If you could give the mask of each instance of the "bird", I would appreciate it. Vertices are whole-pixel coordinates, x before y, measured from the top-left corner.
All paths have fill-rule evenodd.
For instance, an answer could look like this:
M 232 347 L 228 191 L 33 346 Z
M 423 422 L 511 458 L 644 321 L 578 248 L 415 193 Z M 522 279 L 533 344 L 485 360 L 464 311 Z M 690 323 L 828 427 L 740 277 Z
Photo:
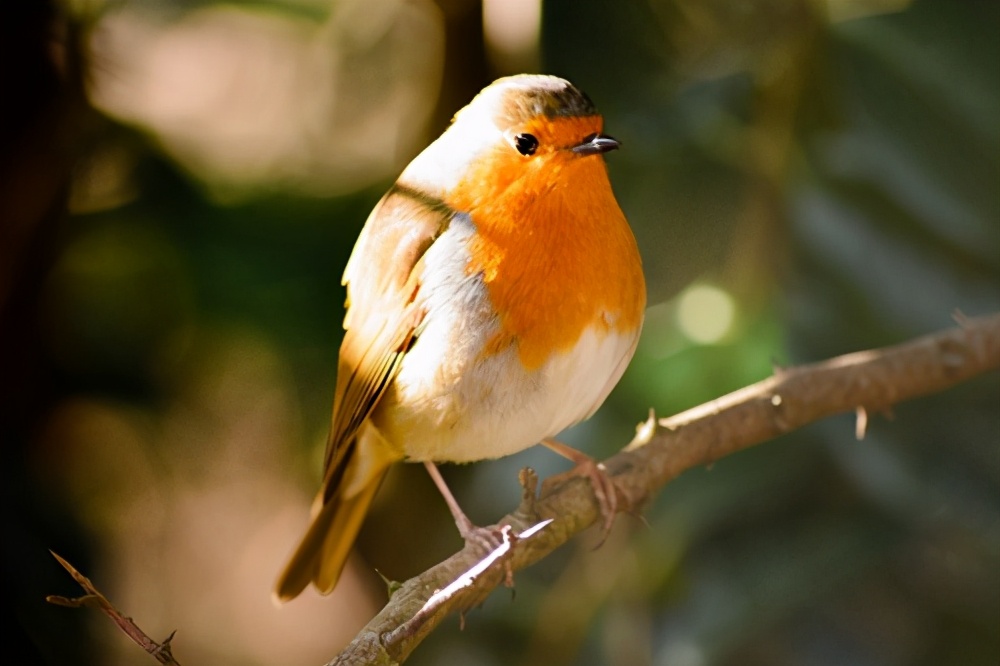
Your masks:
M 322 485 L 313 504 L 310 525 L 279 577 L 273 594 L 277 604 L 296 598 L 311 582 L 321 594 L 334 590 L 367 511 L 390 466 L 399 461 L 423 462 L 436 482 L 466 539 L 473 528 L 443 483 L 434 463 L 462 463 L 504 457 L 540 443 L 571 459 L 592 481 L 601 506 L 614 501 L 614 489 L 589 457 L 553 439 L 562 430 L 593 415 L 620 379 L 635 352 L 645 313 L 646 290 L 638 244 L 612 190 L 604 155 L 621 144 L 603 131 L 603 118 L 587 95 L 565 79 L 549 75 L 525 74 L 497 79 L 457 112 L 444 132 L 412 160 L 369 215 L 347 263 L 342 280 L 347 289 L 346 310 Z

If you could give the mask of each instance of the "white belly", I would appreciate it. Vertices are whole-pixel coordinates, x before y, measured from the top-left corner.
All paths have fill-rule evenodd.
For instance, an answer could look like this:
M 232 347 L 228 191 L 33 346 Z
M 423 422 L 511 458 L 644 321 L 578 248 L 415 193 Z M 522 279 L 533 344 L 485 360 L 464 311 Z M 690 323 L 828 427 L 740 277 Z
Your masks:
M 427 310 L 426 327 L 404 359 L 397 377 L 372 415 L 372 424 L 391 446 L 401 448 L 410 459 L 461 462 L 500 457 L 525 449 L 587 417 L 597 409 L 620 378 L 633 354 L 638 333 L 626 335 L 587 330 L 571 351 L 555 355 L 537 369 L 528 373 L 522 366 L 515 346 L 487 357 L 480 354 L 485 344 L 499 329 L 480 276 L 466 276 L 468 261 L 467 240 L 473 228 L 470 222 L 458 218 L 429 249 L 425 264 L 437 269 L 424 271 L 420 296 Z

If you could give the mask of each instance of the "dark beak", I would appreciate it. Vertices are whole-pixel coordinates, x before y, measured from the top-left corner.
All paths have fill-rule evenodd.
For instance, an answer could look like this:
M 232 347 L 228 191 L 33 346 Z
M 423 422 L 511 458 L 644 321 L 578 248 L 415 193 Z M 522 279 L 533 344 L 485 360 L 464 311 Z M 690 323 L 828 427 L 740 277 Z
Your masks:
M 620 142 L 610 136 L 595 133 L 584 138 L 583 142 L 572 148 L 573 152 L 582 155 L 592 155 L 605 153 L 620 147 Z

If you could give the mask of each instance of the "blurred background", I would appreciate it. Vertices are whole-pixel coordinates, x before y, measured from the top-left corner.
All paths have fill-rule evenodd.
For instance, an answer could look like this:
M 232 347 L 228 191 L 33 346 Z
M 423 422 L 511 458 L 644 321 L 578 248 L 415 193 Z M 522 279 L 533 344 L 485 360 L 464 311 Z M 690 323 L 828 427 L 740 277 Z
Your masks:
M 625 148 L 608 157 L 611 180 L 642 248 L 649 288 L 647 323 L 633 367 L 598 415 L 562 438 L 596 456 L 611 456 L 652 408 L 666 416 L 767 377 L 775 367 L 893 343 L 949 326 L 955 309 L 971 316 L 1000 310 L 1000 2 L 936 0 L 379 0 L 42 0 L 5 5 L 0 47 L 4 103 L 0 112 L 0 358 L 4 507 L 5 653 L 17 664 L 118 665 L 150 661 L 99 613 L 48 606 L 45 594 L 79 594 L 46 549 L 67 557 L 155 639 L 177 630 L 173 651 L 184 665 L 318 664 L 332 657 L 385 602 L 385 578 L 406 580 L 461 546 L 444 504 L 419 466 L 399 466 L 383 486 L 344 579 L 330 598 L 310 592 L 279 610 L 268 599 L 274 578 L 304 526 L 320 476 L 343 313 L 342 270 L 367 213 L 404 166 L 478 90 L 500 75 L 536 70 L 565 76 L 588 92 Z M 498 590 L 464 622 L 451 618 L 414 653 L 413 664 L 923 665 L 1000 663 L 1000 377 L 994 374 L 874 417 L 867 439 L 855 442 L 852 417 L 831 419 L 679 477 L 649 504 L 642 521 L 622 516 L 601 549 L 588 533 L 516 578 L 517 595 Z M 544 476 L 567 468 L 549 452 L 531 450 L 504 460 L 444 469 L 460 500 L 477 523 L 491 523 L 517 505 L 517 469 L 530 464 Z

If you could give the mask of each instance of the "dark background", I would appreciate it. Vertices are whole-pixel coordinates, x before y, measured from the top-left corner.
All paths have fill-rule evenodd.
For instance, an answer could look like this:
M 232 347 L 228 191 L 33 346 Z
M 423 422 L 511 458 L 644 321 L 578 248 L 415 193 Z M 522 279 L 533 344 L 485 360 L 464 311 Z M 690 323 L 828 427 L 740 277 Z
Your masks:
M 445 127 L 452 113 L 497 76 L 530 69 L 566 76 L 591 95 L 624 148 L 608 157 L 612 183 L 643 250 L 651 306 L 636 360 L 602 411 L 563 438 L 597 457 L 611 455 L 651 408 L 668 415 L 767 377 L 775 367 L 893 343 L 949 326 L 954 310 L 973 315 L 1000 311 L 1000 7 L 985 1 L 654 0 L 545 2 L 509 2 L 281 0 L 233 3 L 164 1 L 139 3 L 10 3 L 0 24 L 0 65 L 5 101 L 0 112 L 0 378 L 3 430 L 5 653 L 20 664 L 134 664 L 149 661 L 102 616 L 45 605 L 44 595 L 79 593 L 46 549 L 65 555 L 156 639 L 178 628 L 173 650 L 184 664 L 308 664 L 329 659 L 383 603 L 386 593 L 373 569 L 401 581 L 453 552 L 460 543 L 442 502 L 418 466 L 399 466 L 382 489 L 343 582 L 329 599 L 311 593 L 279 610 L 268 601 L 273 578 L 304 525 L 320 472 L 342 315 L 340 274 L 367 213 L 406 162 Z M 638 520 L 622 517 L 600 550 L 589 533 L 516 578 L 516 598 L 500 590 L 460 623 L 449 620 L 413 655 L 412 664 L 929 665 L 1000 663 L 1000 378 L 995 374 L 875 416 L 865 441 L 855 442 L 852 417 L 832 419 L 686 474 L 665 488 Z M 548 475 L 566 466 L 549 452 L 532 450 L 505 460 L 444 469 L 462 503 L 476 521 L 488 524 L 517 505 L 516 469 L 528 464 Z

